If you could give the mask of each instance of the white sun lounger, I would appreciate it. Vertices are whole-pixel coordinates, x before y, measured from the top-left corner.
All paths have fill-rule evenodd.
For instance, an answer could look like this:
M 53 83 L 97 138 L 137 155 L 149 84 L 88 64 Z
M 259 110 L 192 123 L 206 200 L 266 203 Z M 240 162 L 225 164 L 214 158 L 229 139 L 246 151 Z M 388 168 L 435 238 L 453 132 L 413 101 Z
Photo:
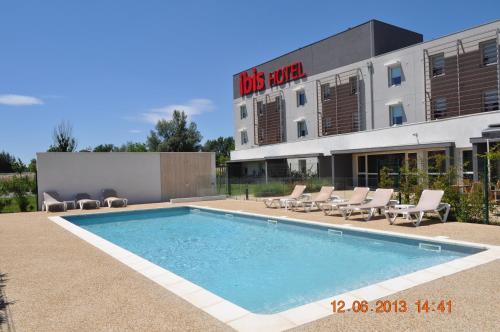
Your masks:
M 423 190 L 421 196 L 417 205 L 413 207 L 409 207 L 400 209 L 392 208 L 385 211 L 385 215 L 391 225 L 394 224 L 399 214 L 403 216 L 417 227 L 419 226 L 425 214 L 431 212 L 435 212 L 443 223 L 447 221 L 447 220 L 451 205 L 447 203 L 440 203 L 444 194 L 444 190 Z M 444 212 L 443 216 L 440 215 L 443 210 Z
M 50 212 L 51 208 L 53 207 L 57 207 L 65 211 L 67 210 L 67 203 L 59 199 L 57 193 L 53 192 L 43 192 L 43 196 L 42 211 Z
M 341 213 L 346 220 L 349 218 L 352 212 L 357 211 L 361 213 L 363 218 L 368 222 L 373 216 L 378 209 L 386 209 L 390 203 L 392 195 L 394 191 L 393 189 L 384 189 L 378 188 L 375 192 L 372 200 L 367 203 L 358 205 L 351 205 L 340 208 Z M 363 212 L 367 212 L 367 216 L 365 217 Z
M 86 193 L 78 193 L 75 197 L 76 202 L 80 209 L 99 208 L 100 206 L 100 201 L 98 200 L 92 199 L 90 195 Z
M 265 206 L 269 208 L 274 207 L 278 208 L 283 206 L 288 202 L 300 199 L 304 192 L 306 187 L 305 185 L 296 185 L 293 191 L 290 195 L 286 196 L 278 197 L 271 197 L 264 199 L 264 202 Z
M 335 188 L 332 186 L 322 186 L 320 192 L 316 196 L 311 199 L 302 198 L 291 202 L 292 209 L 295 210 L 302 207 L 304 211 L 310 211 L 315 205 L 319 209 L 320 204 L 329 201 Z
M 335 200 L 321 204 L 320 207 L 323 211 L 325 215 L 331 215 L 334 210 L 338 210 L 342 207 L 347 206 L 359 205 L 365 202 L 367 196 L 369 192 L 369 187 L 355 187 L 352 195 L 349 200 Z
M 107 205 L 109 207 L 118 206 L 122 207 L 126 207 L 129 201 L 125 198 L 121 198 L 119 197 L 114 189 L 104 189 L 102 190 L 102 194 L 103 202 L 102 200 L 103 205 Z

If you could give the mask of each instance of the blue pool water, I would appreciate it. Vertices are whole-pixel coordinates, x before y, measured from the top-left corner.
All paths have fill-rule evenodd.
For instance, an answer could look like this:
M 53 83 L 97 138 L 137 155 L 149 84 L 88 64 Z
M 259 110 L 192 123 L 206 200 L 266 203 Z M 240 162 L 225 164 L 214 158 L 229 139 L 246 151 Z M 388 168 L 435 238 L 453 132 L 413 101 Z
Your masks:
M 376 234 L 344 230 L 342 236 L 332 234 L 322 227 L 312 227 L 281 220 L 276 224 L 267 223 L 267 219 L 235 214 L 228 216 L 221 212 L 185 208 L 176 208 L 65 217 L 69 221 L 126 249 L 252 312 L 270 314 L 315 301 L 401 275 L 442 263 L 480 251 L 475 248 L 442 244 L 442 252 L 436 252 L 419 249 L 420 241 Z

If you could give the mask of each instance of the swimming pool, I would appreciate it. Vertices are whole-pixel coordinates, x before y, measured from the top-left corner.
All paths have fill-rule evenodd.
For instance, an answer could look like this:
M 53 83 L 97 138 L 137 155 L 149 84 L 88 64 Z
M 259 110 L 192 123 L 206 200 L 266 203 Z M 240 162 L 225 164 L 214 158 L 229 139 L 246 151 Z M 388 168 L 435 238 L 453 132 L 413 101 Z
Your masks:
M 381 234 L 339 227 L 307 224 L 286 220 L 186 207 L 63 217 L 68 221 L 141 257 L 251 312 L 259 314 L 272 314 L 353 290 L 480 252 L 482 248 Z

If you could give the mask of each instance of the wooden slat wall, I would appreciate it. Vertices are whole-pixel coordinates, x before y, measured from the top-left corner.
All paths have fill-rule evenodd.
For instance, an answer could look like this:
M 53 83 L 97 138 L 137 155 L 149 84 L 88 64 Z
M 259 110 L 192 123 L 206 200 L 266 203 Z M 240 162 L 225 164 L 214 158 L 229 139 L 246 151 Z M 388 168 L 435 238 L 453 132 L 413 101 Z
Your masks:
M 262 135 L 258 135 L 258 144 L 261 145 L 275 144 L 281 142 L 280 119 L 280 112 L 277 101 L 275 99 L 274 101 L 268 102 L 264 104 L 264 111 L 262 115 L 258 114 L 258 134 L 262 131 Z
M 173 198 L 179 198 L 205 196 L 215 194 L 215 183 L 213 183 L 215 174 L 215 158 L 214 153 L 192 152 L 184 152 L 180 153 L 170 152 L 160 154 L 161 189 L 162 195 L 162 201 L 167 201 Z
M 445 74 L 437 77 L 430 77 L 432 99 L 431 106 L 431 119 L 453 117 L 463 115 L 478 113 L 485 111 L 483 105 L 483 92 L 490 90 L 497 90 L 497 65 L 483 66 L 480 49 L 463 53 L 458 56 L 458 66 L 457 63 L 457 56 L 450 56 L 445 58 Z M 442 96 L 447 99 L 447 109 L 444 115 L 436 116 L 436 109 L 434 101 Z M 432 76 L 430 72 L 433 69 L 429 68 L 428 76 Z
M 332 135 L 355 132 L 358 131 L 358 99 L 356 94 L 351 92 L 351 85 L 349 82 L 330 87 L 331 91 L 331 98 L 325 101 L 322 95 L 321 99 L 323 112 L 322 119 L 322 136 Z M 330 127 L 326 126 L 328 121 L 331 125 Z M 323 91 L 324 87 L 320 90 Z

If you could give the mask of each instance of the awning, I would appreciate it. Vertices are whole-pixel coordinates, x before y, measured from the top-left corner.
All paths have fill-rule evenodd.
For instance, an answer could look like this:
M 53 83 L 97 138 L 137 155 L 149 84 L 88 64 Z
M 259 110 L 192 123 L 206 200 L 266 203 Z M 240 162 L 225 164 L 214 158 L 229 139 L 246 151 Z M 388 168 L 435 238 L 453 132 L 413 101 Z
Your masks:
M 392 100 L 384 104 L 387 106 L 391 106 L 395 105 L 402 104 L 402 100 L 398 99 L 394 99 L 396 100 Z
M 429 149 L 434 148 L 448 148 L 454 146 L 454 142 L 438 142 L 436 143 L 430 143 L 407 145 L 400 145 L 384 147 L 364 148 L 353 149 L 337 150 L 332 150 L 331 153 L 332 155 L 347 154 L 361 153 L 380 152 L 400 151 L 409 150 Z
M 299 117 L 293 120 L 293 122 L 298 122 L 305 121 L 306 119 L 306 117 L 304 116 L 300 116 L 302 117 Z
M 265 160 L 285 159 L 289 159 L 308 158 L 319 157 L 323 156 L 323 153 L 312 153 L 308 154 L 298 154 L 292 155 L 276 156 L 264 157 Z
M 482 130 L 481 135 L 481 137 L 478 137 L 470 138 L 470 142 L 473 143 L 486 143 L 487 141 L 492 142 L 496 142 L 500 141 L 500 124 L 490 124 L 486 129 Z
M 292 155 L 274 156 L 270 156 L 262 158 L 247 159 L 235 160 L 231 160 L 227 162 L 229 163 L 252 162 L 270 160 L 287 159 L 310 158 L 317 157 L 321 157 L 325 155 L 322 153 L 310 153 L 308 154 L 296 154 Z
M 248 129 L 245 127 L 238 129 L 238 132 L 246 131 Z
M 402 62 L 398 59 L 393 59 L 395 60 L 392 60 L 388 62 L 384 63 L 384 66 L 389 67 L 397 65 L 398 65 Z
M 248 159 L 234 160 L 230 160 L 226 162 L 228 163 L 238 163 L 247 162 L 251 162 L 266 161 L 262 158 L 256 158 L 254 159 Z
M 293 91 L 299 91 L 304 89 L 305 88 L 304 85 L 300 85 L 295 87 L 294 86 Z

